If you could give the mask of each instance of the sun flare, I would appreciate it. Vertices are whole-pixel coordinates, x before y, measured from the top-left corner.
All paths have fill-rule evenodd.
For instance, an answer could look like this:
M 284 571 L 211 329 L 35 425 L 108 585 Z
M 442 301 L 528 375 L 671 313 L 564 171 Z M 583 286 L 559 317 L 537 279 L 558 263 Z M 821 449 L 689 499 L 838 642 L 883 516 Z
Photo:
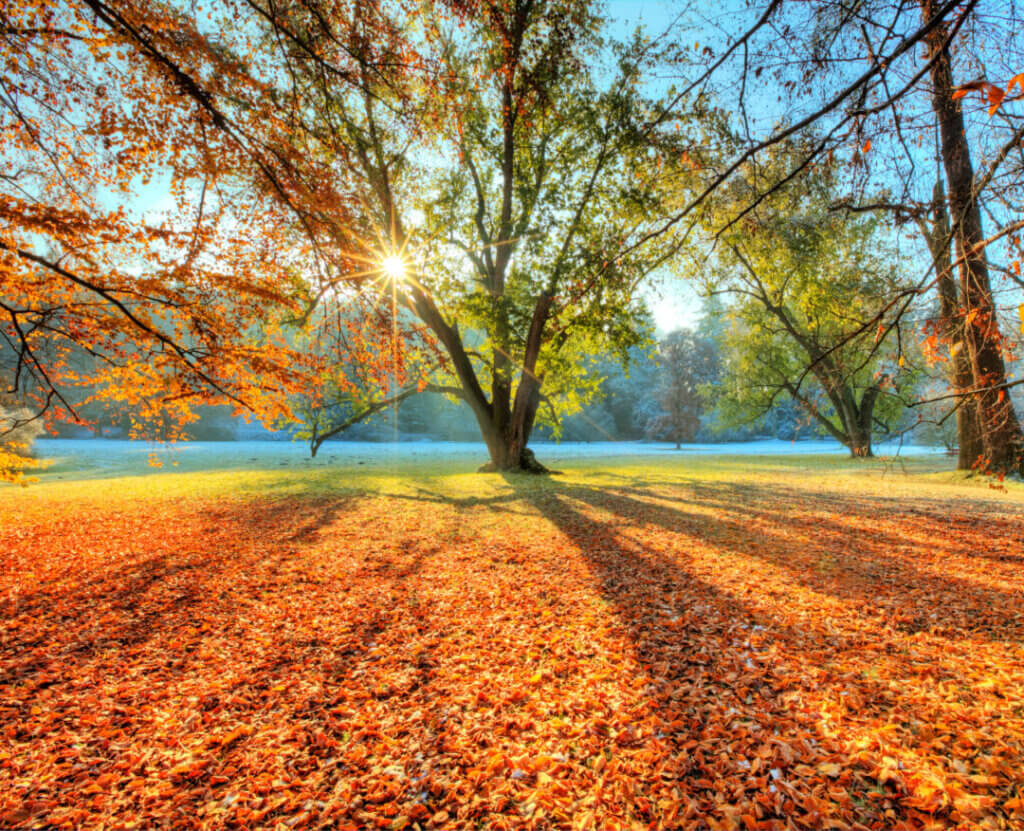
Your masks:
M 392 255 L 383 259 L 382 264 L 382 270 L 387 277 L 397 280 L 405 279 L 407 269 L 404 261 L 399 255 Z

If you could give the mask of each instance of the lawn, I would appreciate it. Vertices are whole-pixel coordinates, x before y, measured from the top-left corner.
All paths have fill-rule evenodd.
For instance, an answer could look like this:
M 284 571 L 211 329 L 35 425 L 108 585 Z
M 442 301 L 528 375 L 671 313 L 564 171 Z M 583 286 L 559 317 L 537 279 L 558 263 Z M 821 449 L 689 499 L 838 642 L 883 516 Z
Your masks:
M 58 464 L 36 486 L 0 490 L 0 826 L 99 828 L 736 828 L 1020 828 L 1024 822 L 1024 486 L 954 480 L 943 457 L 857 463 L 833 457 L 696 458 L 574 459 L 552 478 L 474 474 L 468 458 L 178 471 L 82 478 Z

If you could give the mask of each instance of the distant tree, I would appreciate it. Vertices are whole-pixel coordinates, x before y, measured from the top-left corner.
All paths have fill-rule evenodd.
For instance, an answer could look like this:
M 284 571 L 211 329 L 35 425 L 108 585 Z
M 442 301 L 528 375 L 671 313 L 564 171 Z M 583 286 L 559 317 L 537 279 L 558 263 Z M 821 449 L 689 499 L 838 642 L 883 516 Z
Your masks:
M 872 433 L 899 405 L 894 396 L 883 394 L 912 383 L 911 374 L 903 369 L 904 356 L 896 354 L 903 327 L 902 314 L 916 290 L 903 276 L 878 220 L 868 216 L 847 217 L 828 210 L 835 193 L 834 173 L 824 170 L 796 185 L 778 190 L 721 237 L 722 248 L 710 272 L 710 288 L 731 297 L 731 326 L 725 338 L 730 378 L 727 392 L 737 418 L 748 418 L 771 407 L 781 395 L 788 395 L 855 456 L 871 456 Z M 797 142 L 777 148 L 767 160 L 746 170 L 746 178 L 732 183 L 733 196 L 743 203 L 760 187 L 760 176 L 773 176 L 773 163 L 785 167 L 804 151 Z
M 651 402 L 657 405 L 649 415 L 645 427 L 649 438 L 667 438 L 675 443 L 678 450 L 683 442 L 693 442 L 701 425 L 704 402 L 702 387 L 713 382 L 719 371 L 717 346 L 713 340 L 698 335 L 685 328 L 671 333 L 661 340 L 658 347 L 659 368 L 657 384 Z

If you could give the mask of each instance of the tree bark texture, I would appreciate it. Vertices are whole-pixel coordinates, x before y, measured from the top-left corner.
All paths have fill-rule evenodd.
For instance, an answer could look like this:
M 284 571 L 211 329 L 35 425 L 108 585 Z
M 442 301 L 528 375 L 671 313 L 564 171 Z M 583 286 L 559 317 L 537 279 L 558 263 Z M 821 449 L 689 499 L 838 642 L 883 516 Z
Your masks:
M 974 189 L 974 174 L 964 120 L 959 103 L 952 98 L 955 88 L 947 42 L 948 28 L 940 24 L 927 36 L 931 58 L 932 103 L 939 125 L 941 155 L 949 192 L 948 198 L 953 237 L 959 262 L 960 299 L 963 305 L 963 341 L 970 360 L 973 388 L 977 390 L 977 411 L 984 467 L 995 472 L 1024 471 L 1024 436 L 1006 388 L 1007 376 L 986 257 L 980 208 Z M 935 0 L 920 0 L 924 18 L 929 21 L 935 12 Z

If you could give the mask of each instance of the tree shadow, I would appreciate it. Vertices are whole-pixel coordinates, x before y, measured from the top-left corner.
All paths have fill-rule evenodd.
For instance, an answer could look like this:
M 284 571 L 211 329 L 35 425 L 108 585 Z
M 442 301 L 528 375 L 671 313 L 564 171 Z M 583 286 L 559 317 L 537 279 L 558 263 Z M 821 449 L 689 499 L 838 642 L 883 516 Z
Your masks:
M 250 789 L 248 804 L 261 801 L 261 782 L 310 774 L 327 765 L 334 782 L 350 776 L 363 757 L 379 751 L 380 737 L 357 719 L 345 720 L 344 707 L 382 706 L 429 683 L 433 670 L 432 647 L 420 644 L 404 663 L 408 672 L 388 674 L 389 684 L 374 681 L 380 646 L 410 642 L 421 621 L 415 594 L 420 573 L 442 549 L 426 540 L 410 541 L 403 536 L 348 551 L 344 542 L 360 532 L 352 518 L 365 509 L 357 498 L 295 498 L 233 502 L 209 509 L 166 540 L 168 549 L 112 558 L 0 603 L 0 720 L 11 755 L 36 759 L 42 745 L 58 762 L 0 798 L 0 818 L 12 804 L 23 806 L 12 816 L 39 824 L 57 804 L 46 793 L 57 793 L 68 806 L 77 801 L 64 791 L 71 766 L 120 783 L 102 786 L 108 805 L 94 807 L 101 817 L 115 794 L 121 810 L 143 825 L 166 825 L 172 815 L 167 805 L 125 787 L 130 780 L 146 781 L 149 789 L 173 783 L 177 797 L 198 810 L 226 782 L 238 780 Z M 238 803 L 236 825 L 258 825 L 261 816 Z M 47 717 L 54 712 L 70 729 L 47 727 Z M 76 771 L 75 793 L 93 777 Z M 183 754 L 195 762 L 187 771 L 175 766 Z M 297 813 L 282 804 L 271 816 Z
M 964 650 L 977 650 L 977 637 L 931 639 L 940 649 L 918 653 L 914 633 L 937 612 L 955 619 L 941 628 L 1019 642 L 1023 605 L 1018 593 L 924 570 L 857 541 L 858 530 L 836 520 L 796 521 L 785 508 L 771 512 L 779 492 L 751 485 L 675 488 L 685 500 L 669 505 L 639 488 L 595 487 L 509 477 L 508 483 L 575 546 L 591 566 L 600 589 L 629 635 L 663 745 L 656 766 L 691 798 L 691 816 L 716 816 L 736 824 L 742 815 L 821 828 L 826 816 L 867 823 L 925 816 L 914 783 L 943 772 L 932 743 L 937 734 L 950 743 L 971 728 L 977 715 L 957 710 L 977 697 L 977 673 L 968 675 L 961 666 Z M 824 572 L 814 567 L 821 536 L 846 542 L 849 551 Z M 874 613 L 881 591 L 911 626 L 892 627 Z M 879 776 L 879 761 L 888 752 L 899 758 L 908 773 Z M 660 792 L 645 793 L 643 822 L 666 822 L 653 808 Z M 958 748 L 961 761 L 999 746 L 1000 740 L 984 738 L 974 749 Z M 830 500 L 829 510 L 856 511 L 857 500 Z M 913 685 L 947 685 L 953 691 L 919 694 Z M 950 800 L 937 798 L 929 810 L 946 816 Z M 818 610 L 814 596 L 832 596 L 836 607 Z M 870 740 L 879 748 L 876 754 L 852 751 Z M 873 731 L 894 729 L 886 745 Z M 943 661 L 934 658 L 944 645 L 954 650 Z M 963 781 L 959 785 L 985 795 L 986 788 Z M 771 568 L 766 577 L 752 564 L 760 560 Z M 842 787 L 825 788 L 841 775 Z M 1024 760 L 1003 760 L 1014 769 Z
M 190 632 L 201 641 L 203 617 L 216 614 L 219 628 L 227 627 L 252 601 L 260 586 L 272 583 L 288 560 L 316 543 L 322 531 L 351 506 L 350 498 L 309 500 L 295 498 L 270 503 L 244 502 L 206 511 L 188 534 L 173 535 L 175 546 L 167 550 L 119 557 L 80 577 L 66 575 L 44 581 L 35 591 L 0 602 L 0 624 L 9 627 L 16 618 L 20 624 L 4 647 L 18 655 L 4 664 L 0 684 L 25 683 L 34 674 L 42 672 L 50 682 L 55 671 L 72 676 L 79 666 L 113 650 L 129 653 L 141 650 L 152 640 L 165 640 L 174 631 Z
M 1000 640 L 1024 641 L 1024 590 L 1008 587 L 1017 580 L 1011 571 L 1024 536 L 1021 523 L 996 513 L 965 517 L 955 500 L 906 500 L 852 497 L 839 494 L 811 494 L 786 487 L 687 481 L 676 484 L 677 492 L 686 496 L 667 505 L 668 497 L 637 486 L 574 487 L 562 493 L 624 518 L 639 518 L 670 532 L 717 544 L 767 562 L 789 573 L 798 583 L 873 613 L 890 612 L 904 630 L 989 634 Z M 955 573 L 951 567 L 954 556 L 963 560 Z M 1000 571 L 994 571 L 993 561 L 1009 564 Z M 1005 586 L 992 585 L 996 576 Z

